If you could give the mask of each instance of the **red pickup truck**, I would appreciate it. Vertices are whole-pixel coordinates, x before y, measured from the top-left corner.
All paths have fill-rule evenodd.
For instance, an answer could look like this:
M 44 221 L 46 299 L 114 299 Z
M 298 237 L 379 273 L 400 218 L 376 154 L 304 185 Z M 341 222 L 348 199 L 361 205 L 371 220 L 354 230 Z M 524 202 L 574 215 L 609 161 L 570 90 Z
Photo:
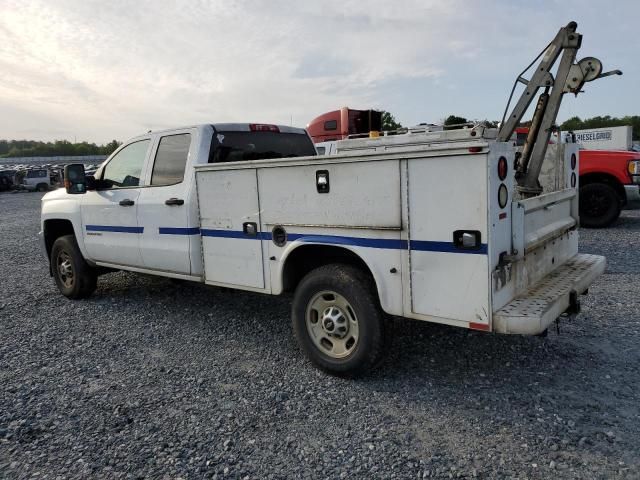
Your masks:
M 624 150 L 595 150 L 581 149 L 579 158 L 580 206 L 580 226 L 591 228 L 603 228 L 612 224 L 619 216 L 622 208 L 640 208 L 640 152 Z M 528 127 L 517 127 L 515 140 L 517 145 L 523 145 L 529 131 Z
M 580 222 L 583 227 L 602 228 L 614 222 L 618 217 L 622 208 L 640 208 L 640 152 L 627 151 L 586 150 L 582 149 L 579 157 L 580 197 Z

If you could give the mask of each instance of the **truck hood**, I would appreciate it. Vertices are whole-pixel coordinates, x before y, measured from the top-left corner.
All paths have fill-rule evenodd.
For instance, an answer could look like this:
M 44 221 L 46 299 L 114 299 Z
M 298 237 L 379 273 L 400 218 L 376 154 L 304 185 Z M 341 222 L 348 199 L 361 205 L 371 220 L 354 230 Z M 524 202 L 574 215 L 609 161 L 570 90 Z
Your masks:
M 67 194 L 66 189 L 61 187 L 47 193 L 42 197 L 42 202 L 46 202 L 48 201 L 62 199 L 71 197 L 71 195 Z

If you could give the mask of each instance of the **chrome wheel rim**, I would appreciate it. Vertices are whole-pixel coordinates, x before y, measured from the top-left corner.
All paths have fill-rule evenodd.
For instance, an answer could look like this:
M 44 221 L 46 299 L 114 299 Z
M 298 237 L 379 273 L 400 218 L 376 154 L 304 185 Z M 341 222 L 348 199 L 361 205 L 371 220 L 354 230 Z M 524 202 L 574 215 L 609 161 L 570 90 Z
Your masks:
M 359 334 L 358 320 L 354 310 L 345 297 L 333 291 L 322 291 L 313 296 L 308 305 L 306 312 L 306 324 L 308 333 L 314 344 L 320 351 L 331 358 L 338 359 L 346 357 L 352 353 L 358 344 Z
M 58 254 L 57 260 L 57 269 L 60 280 L 65 287 L 69 288 L 73 286 L 74 278 L 73 265 L 70 257 L 67 252 L 63 251 Z

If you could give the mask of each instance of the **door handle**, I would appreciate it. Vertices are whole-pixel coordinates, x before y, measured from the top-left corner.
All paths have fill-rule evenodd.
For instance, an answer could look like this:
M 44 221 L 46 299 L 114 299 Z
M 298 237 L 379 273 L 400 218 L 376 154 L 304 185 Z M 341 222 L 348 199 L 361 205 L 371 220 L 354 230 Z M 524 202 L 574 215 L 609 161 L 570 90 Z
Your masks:
M 165 202 L 166 205 L 182 205 L 184 204 L 184 200 L 183 199 L 173 198 L 169 198 L 171 199 L 167 199 Z
M 119 202 L 119 205 L 124 206 L 133 206 L 135 202 L 132 200 L 128 199 L 124 199 Z

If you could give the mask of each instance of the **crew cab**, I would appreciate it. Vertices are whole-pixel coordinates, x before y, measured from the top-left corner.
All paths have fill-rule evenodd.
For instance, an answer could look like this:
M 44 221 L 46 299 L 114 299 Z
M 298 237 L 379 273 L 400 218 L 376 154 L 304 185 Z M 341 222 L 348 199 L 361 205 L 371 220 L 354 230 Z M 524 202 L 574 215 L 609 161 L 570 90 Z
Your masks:
M 150 133 L 134 138 L 117 149 L 100 167 L 93 176 L 87 177 L 86 190 L 73 195 L 62 189 L 44 195 L 42 203 L 42 231 L 47 253 L 50 257 L 57 239 L 64 235 L 72 235 L 82 257 L 88 265 L 155 273 L 173 278 L 200 279 L 203 273 L 201 250 L 200 221 L 195 182 L 195 166 L 256 159 L 315 155 L 313 144 L 304 130 L 283 126 L 279 127 L 254 124 L 217 124 L 190 127 Z M 57 264 L 51 268 L 63 293 L 71 297 L 84 297 L 95 288 L 95 280 L 91 275 L 81 282 L 74 282 L 72 277 L 61 275 Z M 65 176 L 66 185 L 73 181 L 74 169 Z

